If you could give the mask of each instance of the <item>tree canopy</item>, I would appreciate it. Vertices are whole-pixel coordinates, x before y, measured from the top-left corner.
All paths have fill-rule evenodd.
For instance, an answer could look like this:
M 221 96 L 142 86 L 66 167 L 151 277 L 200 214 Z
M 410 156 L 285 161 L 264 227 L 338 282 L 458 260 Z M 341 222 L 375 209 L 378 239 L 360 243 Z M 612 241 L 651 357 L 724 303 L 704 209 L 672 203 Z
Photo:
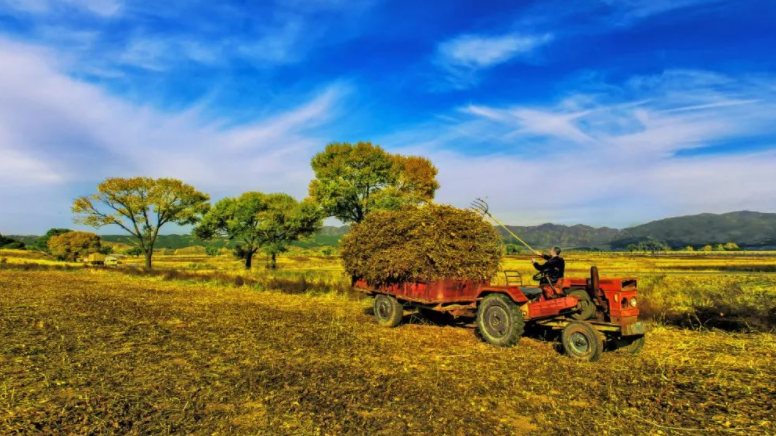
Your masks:
M 0 235 L 0 248 L 13 249 L 25 249 L 25 244 L 21 241 L 11 238 Z
M 99 236 L 93 233 L 77 231 L 70 231 L 51 237 L 48 242 L 48 251 L 59 259 L 70 261 L 76 261 L 79 257 L 94 253 L 99 252 L 101 248 L 101 241 Z
M 311 201 L 298 202 L 292 197 L 283 193 L 267 194 L 256 192 L 247 192 L 236 198 L 225 198 L 216 203 L 193 232 L 196 237 L 204 239 L 211 239 L 215 237 L 222 237 L 239 241 L 234 253 L 244 260 L 246 270 L 251 268 L 253 255 L 262 248 L 272 258 L 270 267 L 275 268 L 277 255 L 285 251 L 290 243 L 312 234 L 319 230 L 322 224 L 323 213 L 317 205 Z
M 143 177 L 133 178 L 109 178 L 97 186 L 97 193 L 76 199 L 72 209 L 76 216 L 75 222 L 99 228 L 108 225 L 116 225 L 131 234 L 137 241 L 146 258 L 146 268 L 152 268 L 153 248 L 160 230 L 165 224 L 174 223 L 181 225 L 196 224 L 209 207 L 209 196 L 176 179 L 162 178 L 156 179 Z
M 332 143 L 312 158 L 311 165 L 316 177 L 309 185 L 309 195 L 321 205 L 328 216 L 333 216 L 346 223 L 360 223 L 371 210 L 396 210 L 405 205 L 419 205 L 433 200 L 435 191 L 440 187 L 436 180 L 437 170 L 428 159 L 417 156 L 405 156 L 386 152 L 382 147 L 366 142 L 352 143 Z
M 70 229 L 62 228 L 52 228 L 47 231 L 44 235 L 36 239 L 32 245 L 31 243 L 31 248 L 36 250 L 48 252 L 48 243 L 51 238 L 71 231 Z

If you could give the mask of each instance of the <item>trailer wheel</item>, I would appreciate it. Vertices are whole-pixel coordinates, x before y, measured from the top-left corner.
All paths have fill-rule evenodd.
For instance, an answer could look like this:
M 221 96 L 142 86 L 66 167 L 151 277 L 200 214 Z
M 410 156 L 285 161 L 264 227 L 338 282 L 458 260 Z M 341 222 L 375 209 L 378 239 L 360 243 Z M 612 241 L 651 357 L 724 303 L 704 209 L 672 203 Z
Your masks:
M 518 342 L 524 331 L 525 324 L 522 312 L 516 304 L 507 296 L 503 294 L 490 294 L 483 299 L 478 308 L 476 321 L 478 334 L 485 342 L 499 346 L 513 346 Z
M 390 327 L 396 327 L 401 321 L 403 314 L 403 308 L 396 298 L 390 295 L 382 294 L 375 295 L 373 308 L 375 317 L 379 325 Z
M 645 343 L 645 336 L 641 336 L 633 337 L 624 337 L 616 339 L 612 341 L 612 347 L 615 351 L 630 354 L 635 356 L 639 354 L 643 348 Z
M 593 362 L 598 360 L 601 356 L 602 350 L 602 342 L 598 333 L 590 324 L 583 321 L 572 321 L 562 330 L 561 339 L 563 349 L 566 355 L 576 359 Z
M 577 289 L 570 292 L 568 296 L 577 298 L 578 302 L 577 307 L 579 310 L 571 315 L 572 318 L 578 320 L 587 320 L 593 318 L 596 312 L 596 307 L 589 295 L 585 290 Z

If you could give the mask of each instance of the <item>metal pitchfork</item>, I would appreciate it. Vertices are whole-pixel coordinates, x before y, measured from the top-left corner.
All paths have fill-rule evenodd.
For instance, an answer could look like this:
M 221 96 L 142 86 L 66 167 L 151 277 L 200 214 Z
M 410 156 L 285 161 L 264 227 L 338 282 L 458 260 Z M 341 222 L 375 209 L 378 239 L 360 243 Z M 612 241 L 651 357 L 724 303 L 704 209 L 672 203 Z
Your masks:
M 508 232 L 512 236 L 530 250 L 534 253 L 538 255 L 540 253 L 534 249 L 527 243 L 513 232 L 499 220 L 495 217 L 489 212 L 489 206 L 486 199 L 478 198 L 471 203 L 471 209 L 481 214 L 490 218 Z

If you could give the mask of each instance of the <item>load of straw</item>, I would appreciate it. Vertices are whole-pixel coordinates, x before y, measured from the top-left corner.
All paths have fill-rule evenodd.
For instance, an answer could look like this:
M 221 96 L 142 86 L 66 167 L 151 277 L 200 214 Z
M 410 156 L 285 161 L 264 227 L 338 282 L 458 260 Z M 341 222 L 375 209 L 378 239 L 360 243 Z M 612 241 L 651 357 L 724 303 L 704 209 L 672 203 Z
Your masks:
M 458 209 L 447 205 L 428 204 L 420 207 L 406 207 L 397 211 L 378 211 L 370 213 L 362 222 L 354 226 L 342 242 L 341 253 L 346 271 L 354 278 L 364 279 L 373 284 L 395 283 L 446 279 L 469 280 L 486 280 L 498 272 L 502 253 L 502 242 L 495 229 L 474 211 Z

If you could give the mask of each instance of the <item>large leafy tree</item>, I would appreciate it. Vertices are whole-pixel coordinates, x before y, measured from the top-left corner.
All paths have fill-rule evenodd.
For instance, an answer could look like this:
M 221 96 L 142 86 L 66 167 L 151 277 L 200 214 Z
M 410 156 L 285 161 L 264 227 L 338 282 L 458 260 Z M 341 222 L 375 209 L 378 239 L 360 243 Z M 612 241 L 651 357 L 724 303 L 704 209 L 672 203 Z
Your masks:
M 433 200 L 435 192 L 439 187 L 436 178 L 437 170 L 428 159 L 417 156 L 405 156 L 386 152 L 382 147 L 366 142 L 360 142 L 356 144 L 344 143 L 331 143 L 324 150 L 313 157 L 311 165 L 315 173 L 315 179 L 310 183 L 309 190 L 310 196 L 321 205 L 328 216 L 333 216 L 347 223 L 360 223 L 371 210 L 395 210 L 405 205 L 417 205 Z
M 236 198 L 226 198 L 219 201 L 204 217 L 202 221 L 194 230 L 194 235 L 202 239 L 211 239 L 217 237 L 223 237 L 239 242 L 234 252 L 244 260 L 245 268 L 251 269 L 253 256 L 262 248 L 271 258 L 270 268 L 275 268 L 277 255 L 285 251 L 290 243 L 312 234 L 321 229 L 323 214 L 321 210 L 313 201 L 298 202 L 292 197 L 283 193 L 267 194 L 256 192 L 247 192 Z
M 93 253 L 99 252 L 101 248 L 101 240 L 99 236 L 93 233 L 77 231 L 69 231 L 52 237 L 48 241 L 47 245 L 48 251 L 59 259 L 70 261 L 76 261 L 78 257 Z
M 76 199 L 72 209 L 77 214 L 75 222 L 96 227 L 115 225 L 130 233 L 136 240 L 145 257 L 146 268 L 152 268 L 153 249 L 161 228 L 166 224 L 173 223 L 181 225 L 196 224 L 204 213 L 209 209 L 209 196 L 176 179 L 137 177 L 133 178 L 108 178 L 96 188 L 98 193 Z
M 54 237 L 71 231 L 70 229 L 60 228 L 52 228 L 46 232 L 46 234 L 36 239 L 31 246 L 33 249 L 41 251 L 48 251 L 48 243 L 50 239 Z

